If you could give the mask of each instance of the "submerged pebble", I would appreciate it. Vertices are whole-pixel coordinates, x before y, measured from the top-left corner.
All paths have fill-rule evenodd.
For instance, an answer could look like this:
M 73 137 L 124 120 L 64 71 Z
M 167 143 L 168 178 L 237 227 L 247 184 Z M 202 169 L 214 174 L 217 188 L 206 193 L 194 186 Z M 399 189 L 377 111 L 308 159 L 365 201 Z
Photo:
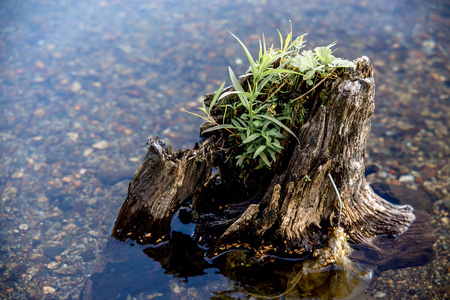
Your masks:
M 20 230 L 24 230 L 25 231 L 29 229 L 29 228 L 28 224 L 20 224 L 19 227 Z
M 378 291 L 372 296 L 375 298 L 384 298 L 386 295 L 386 293 L 379 291 Z
M 102 141 L 97 142 L 91 146 L 93 147 L 92 148 L 101 150 L 106 149 L 110 147 L 110 144 L 106 141 L 102 140 Z
M 53 294 L 56 292 L 56 289 L 52 287 L 48 286 L 44 286 L 42 289 L 42 292 L 44 295 Z
M 399 181 L 405 183 L 410 183 L 414 182 L 414 178 L 415 179 L 413 175 L 403 175 L 399 177 Z

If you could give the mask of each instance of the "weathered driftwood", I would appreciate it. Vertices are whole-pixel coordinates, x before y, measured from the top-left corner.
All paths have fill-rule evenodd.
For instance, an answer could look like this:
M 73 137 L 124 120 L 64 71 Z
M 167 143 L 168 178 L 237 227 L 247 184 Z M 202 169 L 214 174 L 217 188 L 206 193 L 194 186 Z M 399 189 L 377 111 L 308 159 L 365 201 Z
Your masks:
M 339 209 L 337 198 L 327 174 L 332 175 L 340 191 L 343 201 L 341 225 L 349 235 L 351 242 L 370 245 L 373 238 L 379 235 L 397 236 L 403 233 L 414 219 L 413 209 L 407 205 L 399 206 L 391 204 L 378 196 L 367 183 L 364 176 L 364 164 L 365 144 L 370 127 L 370 118 L 374 110 L 374 95 L 375 87 L 372 67 L 366 57 L 357 60 L 357 68 L 352 77 L 333 79 L 321 89 L 328 97 L 321 103 L 318 98 L 319 92 L 312 98 L 308 119 L 296 132 L 300 144 L 288 137 L 285 143 L 285 150 L 275 166 L 269 170 L 255 171 L 244 180 L 237 179 L 236 171 L 225 162 L 227 152 L 216 145 L 218 137 L 212 136 L 194 150 L 175 152 L 158 138 L 149 140 L 147 154 L 129 186 L 128 196 L 119 214 L 113 230 L 112 236 L 120 240 L 132 239 L 141 244 L 157 243 L 170 237 L 170 222 L 177 210 L 183 205 L 189 219 L 197 224 L 195 240 L 209 247 L 212 255 L 231 247 L 250 247 L 254 249 L 272 249 L 279 252 L 309 252 L 323 244 L 328 227 L 335 226 Z M 217 168 L 220 175 L 213 173 L 213 167 Z
M 184 202 L 201 188 L 210 176 L 213 165 L 211 148 L 212 139 L 204 143 L 201 148 L 187 151 L 183 150 L 175 152 L 160 139 L 148 140 L 148 152 L 129 185 L 128 195 L 120 211 L 115 224 L 112 235 L 120 240 L 131 239 L 141 244 L 156 243 L 168 238 L 170 233 L 170 225 L 173 215 Z

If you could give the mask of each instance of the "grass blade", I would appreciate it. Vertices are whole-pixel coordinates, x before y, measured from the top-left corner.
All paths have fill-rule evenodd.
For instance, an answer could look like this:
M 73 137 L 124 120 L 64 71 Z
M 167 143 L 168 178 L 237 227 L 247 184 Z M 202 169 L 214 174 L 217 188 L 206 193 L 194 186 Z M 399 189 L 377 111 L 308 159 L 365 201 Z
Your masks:
M 184 109 L 181 109 L 179 110 L 190 114 L 203 119 L 207 121 L 211 121 L 209 119 L 205 117 L 195 113 L 188 111 Z
M 235 89 L 238 93 L 236 93 L 244 107 L 249 111 L 250 109 L 248 100 L 245 92 L 243 88 L 239 82 L 232 69 L 229 66 L 229 70 L 230 78 L 232 82 Z
M 244 50 L 246 54 L 250 64 L 252 71 L 253 76 L 254 76 L 258 77 L 257 70 L 255 63 L 251 54 L 247 48 L 239 38 L 232 33 L 230 32 L 231 35 L 240 43 Z
M 213 108 L 216 102 L 219 98 L 219 97 L 221 94 L 225 84 L 225 83 L 224 81 L 217 91 L 214 96 L 214 97 L 209 106 L 209 108 L 208 112 L 210 113 L 212 108 Z
M 221 124 L 223 125 L 218 125 L 208 128 L 203 131 L 202 130 L 202 134 L 204 133 L 211 132 L 216 130 L 225 129 L 236 129 L 236 127 L 230 124 Z

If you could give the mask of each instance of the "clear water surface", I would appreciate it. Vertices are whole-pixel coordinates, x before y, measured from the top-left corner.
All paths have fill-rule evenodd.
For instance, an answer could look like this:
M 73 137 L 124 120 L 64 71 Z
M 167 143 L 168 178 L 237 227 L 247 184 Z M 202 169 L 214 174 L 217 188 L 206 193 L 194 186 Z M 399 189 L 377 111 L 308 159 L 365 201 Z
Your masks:
M 247 69 L 245 54 L 228 32 L 235 33 L 255 54 L 262 32 L 270 43 L 278 43 L 277 29 L 287 34 L 291 19 L 295 35 L 308 33 L 308 47 L 322 46 L 338 40 L 336 55 L 350 60 L 366 54 L 374 65 L 377 88 L 375 113 L 372 119 L 372 129 L 367 145 L 367 163 L 379 168 L 368 180 L 407 187 L 415 194 L 425 195 L 414 204 L 431 214 L 430 221 L 437 237 L 435 261 L 423 266 L 378 273 L 363 296 L 387 299 L 440 299 L 449 294 L 448 208 L 449 194 L 449 97 L 450 9 L 448 1 L 386 0 L 363 1 L 351 0 L 332 1 L 214 0 L 165 0 L 155 1 L 133 0 L 57 0 L 3 0 L 0 4 L 0 293 L 1 299 L 78 299 L 87 277 L 91 275 L 111 230 L 114 219 L 125 197 L 128 183 L 146 152 L 145 139 L 158 135 L 175 148 L 190 147 L 198 140 L 198 127 L 201 121 L 182 112 L 179 108 L 196 109 L 204 93 L 213 92 L 228 77 L 227 67 L 231 66 L 238 75 Z M 120 299 L 194 299 L 234 297 L 248 299 L 256 297 L 243 293 L 222 294 L 212 293 L 236 284 L 212 265 L 196 276 L 180 278 L 161 268 L 162 262 L 141 248 L 122 244 L 123 256 L 132 255 L 136 260 L 123 265 L 122 279 L 118 280 L 115 272 L 115 287 L 105 287 L 99 298 L 109 299 L 108 290 L 121 291 Z M 131 271 L 138 266 L 147 271 L 138 275 Z

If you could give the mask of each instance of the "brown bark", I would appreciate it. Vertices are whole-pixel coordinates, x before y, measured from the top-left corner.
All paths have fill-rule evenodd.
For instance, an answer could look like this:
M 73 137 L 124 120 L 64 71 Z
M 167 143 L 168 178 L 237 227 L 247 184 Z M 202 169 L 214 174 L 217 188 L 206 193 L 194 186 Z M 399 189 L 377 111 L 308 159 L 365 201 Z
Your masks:
M 372 67 L 366 57 L 357 60 L 356 72 L 326 82 L 309 95 L 309 115 L 305 123 L 295 132 L 301 144 L 291 138 L 285 139 L 285 150 L 272 169 L 252 171 L 243 179 L 238 178 L 239 171 L 226 162 L 227 152 L 214 144 L 220 138 L 219 134 L 208 139 L 198 149 L 174 151 L 159 139 L 150 140 L 148 153 L 130 184 L 127 198 L 119 214 L 113 230 L 112 236 L 120 240 L 132 239 L 142 244 L 156 243 L 169 238 L 171 218 L 183 204 L 188 216 L 196 225 L 195 240 L 211 249 L 210 256 L 230 247 L 245 247 L 263 251 L 270 250 L 290 253 L 294 251 L 299 254 L 319 248 L 326 238 L 327 227 L 336 226 L 339 211 L 338 200 L 327 174 L 332 175 L 339 189 L 343 201 L 341 225 L 348 234 L 351 242 L 371 245 L 374 237 L 381 235 L 399 236 L 404 232 L 414 219 L 413 209 L 407 205 L 399 206 L 391 204 L 375 194 L 366 181 L 364 175 L 365 142 L 370 128 L 370 118 L 374 110 L 374 97 L 375 87 Z M 213 167 L 217 168 L 220 176 L 212 172 Z
M 132 239 L 141 244 L 157 243 L 168 238 L 170 233 L 170 224 L 173 216 L 183 202 L 197 192 L 209 178 L 212 168 L 212 139 L 204 143 L 201 148 L 187 151 L 183 149 L 176 152 L 157 137 L 148 141 L 148 152 L 129 185 L 128 195 L 118 215 L 113 231 L 112 236 L 120 240 Z

